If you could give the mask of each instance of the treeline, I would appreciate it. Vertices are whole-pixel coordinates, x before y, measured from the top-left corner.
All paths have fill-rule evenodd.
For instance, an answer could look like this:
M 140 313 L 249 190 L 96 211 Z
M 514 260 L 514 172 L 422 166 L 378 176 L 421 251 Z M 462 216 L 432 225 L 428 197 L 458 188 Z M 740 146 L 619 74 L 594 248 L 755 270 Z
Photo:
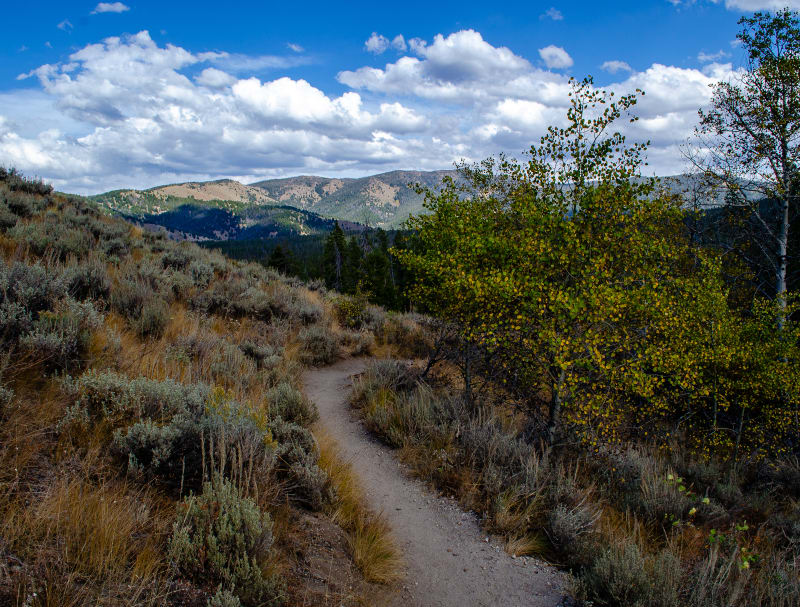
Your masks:
M 325 242 L 321 263 L 322 274 L 327 287 L 341 293 L 353 295 L 362 293 L 370 302 L 392 310 L 407 309 L 409 303 L 407 297 L 407 288 L 409 277 L 407 269 L 399 263 L 397 255 L 408 248 L 408 236 L 402 232 L 395 232 L 391 243 L 390 236 L 380 228 L 373 233 L 363 232 L 348 239 L 337 222 Z

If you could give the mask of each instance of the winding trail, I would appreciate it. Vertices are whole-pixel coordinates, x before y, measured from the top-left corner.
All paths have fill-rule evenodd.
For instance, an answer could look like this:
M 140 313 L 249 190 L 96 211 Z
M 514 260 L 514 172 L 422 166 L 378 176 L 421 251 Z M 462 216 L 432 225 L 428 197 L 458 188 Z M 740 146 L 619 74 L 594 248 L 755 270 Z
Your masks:
M 352 413 L 347 402 L 353 375 L 364 371 L 364 359 L 348 359 L 329 367 L 309 370 L 303 375 L 306 394 L 319 408 L 321 424 L 338 443 L 344 457 L 349 460 L 364 489 L 371 508 L 384 513 L 402 550 L 407 569 L 407 576 L 389 602 L 391 606 L 416 607 L 557 607 L 562 597 L 562 579 L 554 568 L 533 558 L 511 558 L 498 542 L 488 538 L 480 529 L 477 517 L 460 509 L 455 501 L 434 495 L 423 483 L 411 477 L 407 470 L 393 455 L 391 451 L 371 437 Z

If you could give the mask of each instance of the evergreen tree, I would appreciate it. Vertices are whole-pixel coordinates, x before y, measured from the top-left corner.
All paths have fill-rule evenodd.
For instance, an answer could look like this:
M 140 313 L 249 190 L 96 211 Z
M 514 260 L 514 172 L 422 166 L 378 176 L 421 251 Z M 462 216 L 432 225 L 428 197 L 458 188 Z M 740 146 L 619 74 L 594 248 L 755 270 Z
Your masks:
M 268 259 L 267 264 L 284 274 L 291 274 L 295 273 L 295 263 L 290 249 L 284 249 L 279 243 L 273 250 Z
M 356 236 L 352 236 L 348 242 L 345 254 L 343 277 L 343 292 L 350 294 L 355 293 L 363 277 L 362 271 L 363 252 Z
M 345 272 L 346 241 L 344 233 L 339 225 L 338 221 L 336 221 L 333 230 L 326 240 L 323 252 L 323 258 L 322 263 L 325 282 L 327 287 L 338 291 L 342 291 Z

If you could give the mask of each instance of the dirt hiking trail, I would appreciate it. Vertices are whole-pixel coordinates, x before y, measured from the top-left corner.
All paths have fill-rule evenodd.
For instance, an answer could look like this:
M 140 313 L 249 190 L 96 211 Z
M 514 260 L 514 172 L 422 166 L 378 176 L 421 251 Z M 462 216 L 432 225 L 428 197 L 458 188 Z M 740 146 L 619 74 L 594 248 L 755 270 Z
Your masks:
M 338 443 L 342 454 L 350 463 L 364 490 L 371 508 L 385 514 L 405 560 L 407 574 L 387 603 L 392 606 L 415 607 L 557 607 L 562 597 L 562 580 L 556 569 L 535 559 L 525 557 L 513 558 L 504 552 L 502 545 L 482 532 L 475 514 L 463 512 L 455 501 L 437 496 L 421 482 L 411 477 L 406 467 L 395 458 L 391 450 L 369 435 L 350 409 L 347 401 L 352 383 L 352 376 L 362 372 L 366 363 L 364 359 L 348 359 L 329 367 L 309 370 L 303 375 L 306 394 L 318 406 L 321 424 Z

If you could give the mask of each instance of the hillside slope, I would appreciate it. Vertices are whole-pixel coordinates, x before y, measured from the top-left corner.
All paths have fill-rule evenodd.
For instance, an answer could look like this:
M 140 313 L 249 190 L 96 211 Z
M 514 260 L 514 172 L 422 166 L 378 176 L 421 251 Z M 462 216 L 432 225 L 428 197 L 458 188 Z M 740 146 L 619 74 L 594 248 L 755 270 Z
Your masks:
M 367 177 L 342 179 L 306 176 L 260 181 L 251 185 L 263 189 L 271 197 L 285 204 L 313 211 L 322 215 L 385 228 L 398 227 L 412 214 L 419 213 L 422 209 L 423 198 L 411 189 L 408 185 L 418 183 L 426 187 L 435 188 L 445 176 L 456 176 L 455 170 L 441 171 L 394 171 Z
M 104 214 L 85 199 L 54 193 L 50 187 L 0 168 L 0 363 L 0 605 L 69 605 L 180 606 L 231 605 L 358 605 L 383 592 L 366 580 L 379 580 L 369 567 L 374 561 L 362 547 L 366 535 L 385 537 L 385 524 L 353 499 L 345 505 L 333 471 L 343 467 L 324 455 L 310 429 L 318 411 L 299 391 L 302 369 L 373 348 L 372 335 L 339 329 L 330 299 L 258 264 L 240 264 L 186 242 L 178 243 Z M 351 516 L 345 529 L 332 514 L 345 506 Z M 384 537 L 381 554 L 394 552 Z

